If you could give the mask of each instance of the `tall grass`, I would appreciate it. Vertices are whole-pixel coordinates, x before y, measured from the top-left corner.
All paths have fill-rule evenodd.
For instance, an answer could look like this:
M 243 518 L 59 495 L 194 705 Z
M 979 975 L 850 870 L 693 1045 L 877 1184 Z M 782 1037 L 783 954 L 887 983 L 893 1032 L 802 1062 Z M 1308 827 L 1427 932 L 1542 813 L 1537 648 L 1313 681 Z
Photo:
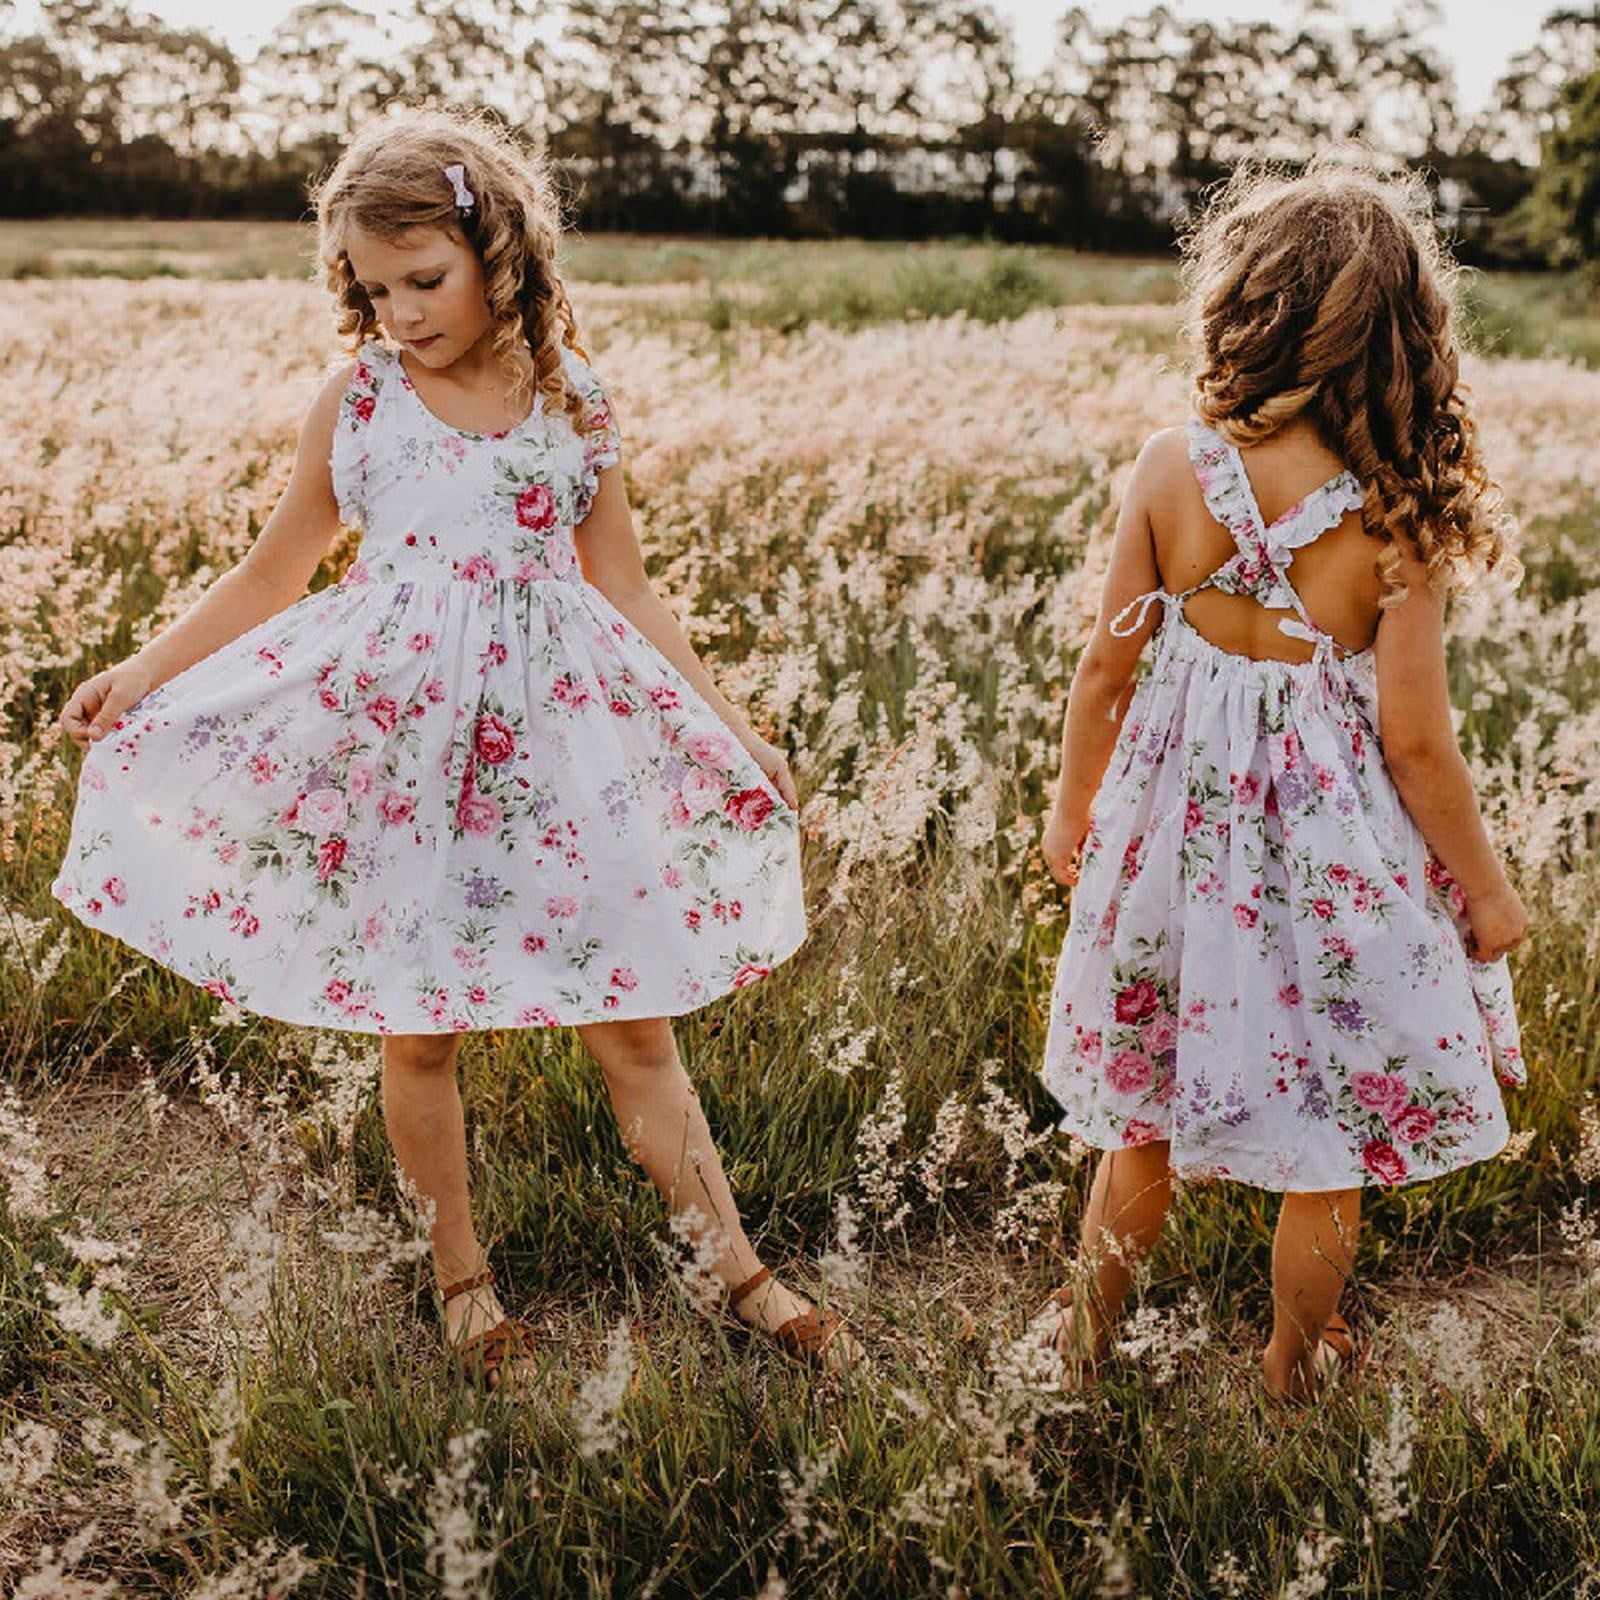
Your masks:
M 667 1255 L 666 1213 L 625 1157 L 598 1076 L 570 1034 L 474 1034 L 461 1061 L 480 1214 L 512 1301 L 537 1327 L 539 1377 L 514 1404 L 461 1386 L 441 1356 L 431 1291 L 381 1133 L 372 1042 L 229 1018 L 196 989 L 67 921 L 45 892 L 64 841 L 76 760 L 49 731 L 62 694 L 240 550 L 287 467 L 294 418 L 321 362 L 324 310 L 309 289 L 105 283 L 6 286 L 0 334 L 32 337 L 39 368 L 6 417 L 20 443 L 0 537 L 0 872 L 4 880 L 0 1147 L 0 1571 L 43 1596 L 114 1578 L 124 1594 L 777 1596 L 1309 1595 L 1324 1556 L 1328 1594 L 1573 1596 L 1600 1577 L 1600 1385 L 1594 1380 L 1600 1245 L 1583 1215 L 1600 1177 L 1596 981 L 1595 496 L 1589 453 L 1596 378 L 1556 363 L 1487 362 L 1472 372 L 1494 458 L 1526 527 L 1524 591 L 1458 616 L 1450 660 L 1463 737 L 1496 831 L 1541 919 L 1515 970 L 1534 1082 L 1510 1102 L 1525 1154 L 1369 1200 L 1353 1308 L 1374 1355 L 1366 1374 L 1303 1415 L 1275 1411 L 1258 1390 L 1273 1201 L 1236 1185 L 1190 1184 L 1134 1298 L 1140 1343 L 1087 1392 L 1063 1392 L 1023 1334 L 1062 1267 L 1090 1165 L 1050 1131 L 1054 1113 L 1035 1080 L 1062 908 L 1033 851 L 1069 672 L 1122 473 L 1144 434 L 1182 404 L 1156 309 L 1034 310 L 1020 321 L 896 320 L 852 330 L 831 312 L 790 331 L 742 316 L 714 343 L 670 309 L 644 321 L 630 291 L 581 305 L 600 369 L 613 376 L 650 563 L 728 688 L 783 732 L 803 781 L 813 936 L 764 984 L 681 1021 L 677 1036 L 766 1259 L 848 1306 L 872 1357 L 861 1373 L 816 1380 L 691 1306 Z M 82 1291 L 122 1324 L 98 1349 L 63 1297 Z M 108 392 L 133 420 L 113 439 L 94 423 Z M 97 1261 L 84 1239 L 120 1244 L 124 1261 Z

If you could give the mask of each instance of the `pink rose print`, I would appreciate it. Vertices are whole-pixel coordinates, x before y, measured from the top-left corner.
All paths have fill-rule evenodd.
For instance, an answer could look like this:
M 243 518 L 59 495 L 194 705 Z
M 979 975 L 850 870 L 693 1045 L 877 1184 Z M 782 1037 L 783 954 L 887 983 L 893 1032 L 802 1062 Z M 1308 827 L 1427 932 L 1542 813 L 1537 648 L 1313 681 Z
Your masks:
M 1115 1002 L 1115 1014 L 1118 1021 L 1125 1023 L 1133 1023 L 1142 1021 L 1156 1010 L 1159 1003 L 1159 993 L 1154 984 L 1147 979 L 1140 979 L 1127 987 L 1117 995 Z
M 1077 1043 L 1078 1053 L 1087 1065 L 1097 1065 L 1102 1058 L 1103 1042 L 1101 1033 L 1097 1030 L 1083 1030 L 1078 1034 Z
M 1396 1140 L 1404 1144 L 1415 1145 L 1429 1138 L 1437 1128 L 1438 1117 L 1431 1109 L 1418 1105 L 1410 1105 L 1390 1122 L 1390 1131 Z
M 557 510 L 555 497 L 550 487 L 544 484 L 531 484 L 517 498 L 515 509 L 516 522 L 522 527 L 535 531 L 544 531 L 556 524 Z
M 1197 831 L 1203 826 L 1205 819 L 1205 813 L 1202 805 L 1198 799 L 1190 798 L 1186 804 L 1184 835 L 1189 835 Z
M 684 741 L 684 748 L 688 755 L 696 761 L 709 766 L 726 766 L 731 754 L 731 741 L 728 736 L 714 731 L 692 735 Z
M 1316 917 L 1322 920 L 1329 920 L 1333 917 L 1335 908 L 1332 901 L 1326 898 L 1318 898 L 1313 901 L 1311 909 Z
M 771 969 L 768 965 L 753 963 L 745 963 L 735 973 L 731 981 L 733 988 L 740 989 L 766 976 Z
M 378 696 L 368 703 L 365 709 L 369 718 L 385 735 L 392 731 L 398 720 L 398 705 L 392 696 Z
M 761 827 L 773 811 L 773 801 L 763 789 L 751 788 L 732 795 L 726 801 L 724 809 L 737 825 L 748 831 L 753 831 Z
M 649 697 L 653 705 L 660 710 L 673 710 L 679 707 L 680 699 L 675 689 L 666 684 L 659 684 L 649 690 Z
M 1279 1005 L 1286 1009 L 1296 1008 L 1301 1003 L 1302 995 L 1298 985 L 1291 983 L 1281 986 L 1276 994 Z
M 503 815 L 500 803 L 491 797 L 472 791 L 463 794 L 458 803 L 456 811 L 457 824 L 463 832 L 481 836 L 493 833 L 500 825 Z
M 1178 1034 L 1177 1018 L 1170 1012 L 1159 1012 L 1145 1024 L 1141 1037 L 1144 1050 L 1154 1057 L 1176 1046 Z
M 530 954 L 536 954 L 546 949 L 546 939 L 541 935 L 530 932 L 525 934 L 521 942 L 521 946 L 524 952 Z
M 609 709 L 614 716 L 623 717 L 628 717 L 632 715 L 634 709 L 630 702 L 619 696 L 613 696 L 609 701 Z
M 477 724 L 475 748 L 479 758 L 489 765 L 499 765 L 508 760 L 514 752 L 516 743 L 513 729 L 499 715 L 487 714 L 480 717 Z
M 542 1006 L 531 1006 L 523 1010 L 518 1017 L 518 1026 L 553 1028 L 560 1025 L 557 1017 Z
M 497 575 L 497 568 L 492 559 L 481 553 L 477 553 L 459 567 L 461 577 L 470 581 L 493 581 Z
M 626 991 L 631 991 L 637 987 L 639 981 L 636 972 L 630 967 L 617 967 L 612 969 L 609 980 L 612 987 Z
M 332 978 L 325 984 L 324 995 L 329 1001 L 338 1006 L 343 1007 L 348 1001 L 353 991 L 350 983 L 346 980 L 339 978 Z
M 375 411 L 375 396 L 368 394 L 357 396 L 351 407 L 355 415 L 361 423 L 365 424 L 370 422 Z
M 420 653 L 429 649 L 434 643 L 434 635 L 425 631 L 419 631 L 412 634 L 407 642 L 408 649 L 415 653 Z
M 578 904 L 574 898 L 565 896 L 557 896 L 548 898 L 545 906 L 546 914 L 553 919 L 563 919 L 575 916 L 578 910 Z
M 1161 1137 L 1159 1129 L 1152 1123 L 1139 1119 L 1131 1119 L 1124 1128 L 1122 1142 L 1125 1147 L 1134 1147 L 1146 1145 L 1155 1141 Z
M 446 696 L 446 688 L 443 680 L 435 678 L 429 681 L 424 688 L 424 696 L 428 703 L 436 705 L 442 703 Z
M 669 866 L 662 868 L 661 879 L 663 886 L 670 888 L 675 888 L 680 886 L 682 882 L 682 873 L 676 866 Z
M 1122 1050 L 1110 1058 L 1104 1068 L 1107 1084 L 1118 1094 L 1140 1094 L 1150 1086 L 1154 1075 L 1153 1065 L 1149 1058 L 1134 1050 Z
M 711 772 L 696 768 L 686 775 L 681 786 L 680 796 L 686 809 L 691 816 L 701 816 L 719 808 L 726 785 L 722 778 Z
M 319 692 L 318 698 L 324 709 L 335 712 L 340 710 L 340 698 L 336 691 L 328 686 L 324 686 Z
M 202 986 L 204 990 L 219 999 L 229 1003 L 237 1004 L 236 998 L 230 987 L 223 979 L 213 978 L 204 982 Z
M 343 864 L 347 851 L 347 841 L 341 837 L 325 839 L 319 850 L 316 871 L 317 881 L 325 884 Z
M 127 899 L 125 883 L 120 877 L 114 876 L 105 880 L 102 886 L 102 891 L 111 902 L 118 906 L 124 905 Z
M 1237 926 L 1247 930 L 1253 928 L 1259 923 L 1260 913 L 1258 908 L 1240 903 L 1233 907 L 1234 920 Z
M 365 669 L 361 669 L 356 674 L 353 682 L 355 689 L 359 692 L 364 692 L 371 687 L 377 681 L 375 675 Z
M 684 921 L 687 927 L 692 930 L 698 930 L 702 922 L 702 914 L 697 908 L 689 908 L 684 913 Z
M 587 688 L 571 675 L 567 674 L 556 678 L 552 685 L 552 694 L 557 702 L 571 709 L 580 709 L 588 703 L 591 697 Z
M 1380 1113 L 1387 1122 L 1400 1114 L 1410 1104 L 1410 1090 L 1404 1079 L 1392 1074 L 1368 1071 L 1355 1073 L 1351 1079 L 1351 1090 L 1358 1104 L 1369 1110 Z
M 376 772 L 375 764 L 368 760 L 358 760 L 352 762 L 348 768 L 346 785 L 348 793 L 353 796 L 362 797 L 370 793 L 374 785 Z
M 391 789 L 383 795 L 379 803 L 379 813 L 383 821 L 389 825 L 399 825 L 410 821 L 415 811 L 414 799 Z
M 1405 1158 L 1389 1143 L 1373 1138 L 1365 1144 L 1362 1151 L 1362 1160 L 1366 1170 L 1383 1183 L 1397 1183 L 1404 1179 L 1409 1169 Z
M 346 824 L 349 814 L 348 802 L 338 789 L 325 786 L 309 792 L 299 800 L 295 822 L 297 826 L 319 838 L 335 833 Z

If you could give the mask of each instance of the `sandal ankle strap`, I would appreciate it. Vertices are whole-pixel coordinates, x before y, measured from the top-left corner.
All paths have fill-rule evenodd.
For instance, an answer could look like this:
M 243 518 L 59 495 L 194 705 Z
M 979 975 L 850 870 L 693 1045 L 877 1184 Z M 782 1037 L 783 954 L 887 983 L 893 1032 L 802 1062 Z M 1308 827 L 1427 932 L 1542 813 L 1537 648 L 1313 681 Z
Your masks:
M 772 1278 L 771 1268 L 764 1266 L 742 1283 L 727 1290 L 727 1302 L 730 1307 L 735 1306 Z
M 460 1294 L 491 1284 L 494 1279 L 493 1267 L 485 1266 L 480 1272 L 440 1289 L 441 1298 L 447 1302 Z

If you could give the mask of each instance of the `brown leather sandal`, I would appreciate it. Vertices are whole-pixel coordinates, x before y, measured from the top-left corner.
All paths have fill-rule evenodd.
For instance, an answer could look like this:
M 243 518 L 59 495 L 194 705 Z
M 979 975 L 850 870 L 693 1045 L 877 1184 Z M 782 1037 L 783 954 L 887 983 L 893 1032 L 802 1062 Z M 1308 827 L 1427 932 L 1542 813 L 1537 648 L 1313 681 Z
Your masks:
M 1355 1370 L 1358 1364 L 1359 1351 L 1351 1329 L 1337 1309 L 1329 1316 L 1312 1360 L 1318 1387 L 1325 1388 L 1337 1382 L 1344 1373 Z
M 469 1380 L 480 1379 L 492 1389 L 498 1389 L 502 1381 L 502 1368 L 508 1360 L 535 1354 L 531 1326 L 519 1319 L 504 1316 L 497 1324 L 451 1347 L 463 1376 Z M 485 1266 L 480 1272 L 440 1289 L 441 1299 L 444 1304 L 461 1294 L 492 1284 L 494 1280 L 493 1268 Z
M 767 1334 L 785 1354 L 803 1364 L 827 1371 L 841 1371 L 854 1364 L 862 1352 L 842 1314 L 832 1309 L 821 1310 L 813 1305 L 770 1331 L 738 1317 L 733 1308 L 771 1280 L 771 1269 L 763 1266 L 748 1279 L 726 1292 L 725 1303 L 735 1322 L 744 1330 Z

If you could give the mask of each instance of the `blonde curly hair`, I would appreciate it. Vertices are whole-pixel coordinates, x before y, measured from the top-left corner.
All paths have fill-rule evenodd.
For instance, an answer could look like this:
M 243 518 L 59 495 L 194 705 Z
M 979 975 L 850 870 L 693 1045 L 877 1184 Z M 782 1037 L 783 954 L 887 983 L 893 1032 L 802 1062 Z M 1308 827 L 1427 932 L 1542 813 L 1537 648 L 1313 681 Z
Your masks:
M 1404 538 L 1426 566 L 1430 585 L 1441 594 L 1457 593 L 1491 572 L 1509 588 L 1522 574 L 1511 544 L 1516 530 L 1484 463 L 1460 370 L 1454 265 L 1437 239 L 1427 188 L 1418 177 L 1383 173 L 1366 157 L 1342 152 L 1316 159 L 1300 177 L 1256 165 L 1242 167 L 1212 198 L 1182 243 L 1188 329 L 1194 357 L 1195 408 L 1201 419 L 1238 447 L 1258 443 L 1303 414 L 1366 487 L 1364 526 L 1390 545 L 1377 562 L 1385 606 L 1404 598 L 1396 542 Z
M 372 302 L 356 281 L 345 246 L 352 226 L 389 242 L 426 226 L 456 231 L 475 252 L 483 266 L 485 296 L 493 322 L 493 348 L 511 380 L 514 406 L 533 389 L 555 410 L 565 411 L 580 434 L 594 425 L 593 409 L 567 380 L 560 357 L 563 344 L 583 356 L 576 320 L 557 266 L 563 218 L 543 161 L 515 145 L 509 135 L 485 117 L 409 108 L 369 124 L 313 189 L 319 257 L 335 303 L 337 332 L 352 352 L 379 329 Z M 458 210 L 454 186 L 443 169 L 460 164 L 475 204 L 467 213 Z M 531 384 L 520 352 L 525 348 L 532 356 Z

